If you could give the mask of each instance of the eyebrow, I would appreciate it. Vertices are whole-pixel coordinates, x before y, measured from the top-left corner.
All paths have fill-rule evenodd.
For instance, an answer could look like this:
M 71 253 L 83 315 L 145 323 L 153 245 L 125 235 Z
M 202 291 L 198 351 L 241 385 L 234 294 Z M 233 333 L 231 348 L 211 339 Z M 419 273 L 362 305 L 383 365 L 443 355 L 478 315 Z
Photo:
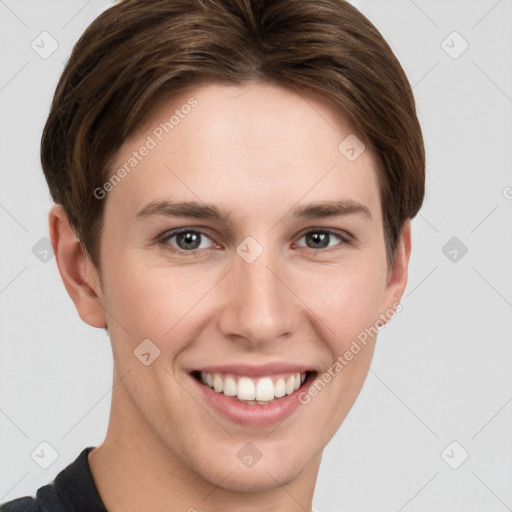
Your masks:
M 299 206 L 293 210 L 293 215 L 299 218 L 305 218 L 309 219 L 314 218 L 327 218 L 353 215 L 357 214 L 372 219 L 371 211 L 364 205 L 358 202 L 351 200 L 340 200 L 338 201 L 321 201 Z
M 136 215 L 136 218 L 146 218 L 154 216 L 179 217 L 186 217 L 200 219 L 210 219 L 223 221 L 227 221 L 230 212 L 213 204 L 207 203 L 201 203 L 193 201 L 182 202 L 164 201 L 152 201 L 140 209 Z M 373 219 L 370 210 L 364 205 L 358 202 L 351 200 L 340 200 L 338 201 L 320 201 L 298 206 L 293 209 L 291 213 L 294 217 L 305 219 L 328 218 L 333 218 L 352 215 L 361 215 L 369 219 Z

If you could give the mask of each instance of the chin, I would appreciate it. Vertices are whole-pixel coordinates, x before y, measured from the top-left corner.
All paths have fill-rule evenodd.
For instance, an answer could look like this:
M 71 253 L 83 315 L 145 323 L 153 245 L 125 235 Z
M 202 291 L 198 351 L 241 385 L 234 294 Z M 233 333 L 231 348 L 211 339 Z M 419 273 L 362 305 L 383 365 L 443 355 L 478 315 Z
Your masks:
M 298 469 L 296 465 L 282 464 L 278 467 L 260 466 L 258 465 L 250 469 L 244 468 L 235 468 L 227 477 L 224 473 L 224 479 L 220 478 L 215 484 L 227 490 L 239 492 L 258 493 L 269 491 L 281 487 L 285 486 L 298 478 L 302 471 L 302 468 Z
M 306 458 L 312 456 L 307 450 L 300 447 L 295 443 L 291 443 L 291 446 L 282 446 L 280 450 L 276 444 L 268 444 L 261 449 L 262 455 L 260 459 L 251 466 L 247 466 L 236 457 L 230 460 L 226 453 L 219 455 L 212 454 L 212 459 L 209 463 L 203 459 L 201 463 L 201 468 L 198 468 L 202 478 L 214 485 L 230 491 L 253 493 L 269 491 L 286 485 L 296 480 L 313 461 Z

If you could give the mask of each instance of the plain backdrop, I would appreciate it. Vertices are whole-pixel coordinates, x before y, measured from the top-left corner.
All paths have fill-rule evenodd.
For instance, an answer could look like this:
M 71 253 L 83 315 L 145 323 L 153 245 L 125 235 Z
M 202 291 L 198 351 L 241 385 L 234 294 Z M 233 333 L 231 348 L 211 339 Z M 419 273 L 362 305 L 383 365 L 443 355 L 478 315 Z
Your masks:
M 400 314 L 381 331 L 371 371 L 358 401 L 324 453 L 313 504 L 321 512 L 401 512 L 501 512 L 512 509 L 512 81 L 512 0 L 361 0 L 353 3 L 378 27 L 393 48 L 413 85 L 427 150 L 427 193 L 424 206 L 413 222 L 413 248 L 408 285 Z M 48 243 L 47 214 L 51 203 L 39 160 L 40 137 L 57 81 L 74 43 L 93 18 L 109 5 L 107 1 L 0 0 L 0 502 L 31 493 L 48 482 L 86 446 L 100 445 L 106 432 L 111 397 L 112 355 L 106 332 L 83 324 L 64 288 Z M 31 457 L 45 442 L 56 450 L 56 460 L 45 470 Z

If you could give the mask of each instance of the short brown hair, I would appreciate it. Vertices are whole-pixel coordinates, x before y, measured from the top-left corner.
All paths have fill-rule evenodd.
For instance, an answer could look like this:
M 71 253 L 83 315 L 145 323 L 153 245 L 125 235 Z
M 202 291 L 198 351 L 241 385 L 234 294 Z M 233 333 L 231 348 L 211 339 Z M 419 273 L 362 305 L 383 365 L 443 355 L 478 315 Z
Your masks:
M 41 141 L 41 162 L 53 200 L 65 209 L 71 225 L 94 264 L 100 270 L 100 240 L 105 202 L 96 198 L 92 191 L 106 182 L 110 164 L 122 143 L 137 127 L 144 115 L 162 94 L 172 94 L 205 80 L 239 84 L 256 79 L 291 88 L 318 92 L 331 104 L 336 105 L 361 140 L 374 151 L 379 164 L 378 173 L 388 264 L 393 265 L 396 246 L 403 223 L 416 215 L 423 201 L 425 174 L 425 151 L 411 87 L 401 66 L 389 46 L 374 25 L 360 12 L 345 0 L 125 0 L 110 8 L 93 21 L 75 45 L 57 86 Z

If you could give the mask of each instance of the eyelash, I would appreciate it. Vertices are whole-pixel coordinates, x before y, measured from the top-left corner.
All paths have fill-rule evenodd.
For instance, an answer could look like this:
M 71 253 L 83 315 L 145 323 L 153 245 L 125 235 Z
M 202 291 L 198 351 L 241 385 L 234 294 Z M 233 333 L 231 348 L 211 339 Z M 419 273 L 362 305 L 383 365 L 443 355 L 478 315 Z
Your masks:
M 191 257 L 198 256 L 199 252 L 206 249 L 195 249 L 188 251 L 170 245 L 169 240 L 174 237 L 182 233 L 195 233 L 210 239 L 212 238 L 200 229 L 184 228 L 180 228 L 165 233 L 159 240 L 159 244 L 163 245 L 164 249 L 172 253 L 183 255 Z M 345 245 L 351 245 L 353 242 L 353 236 L 346 232 L 335 230 L 321 228 L 323 229 L 312 229 L 301 234 L 299 240 L 311 233 L 325 233 L 336 236 L 340 241 L 336 246 L 328 248 L 323 248 L 316 249 L 304 246 L 299 246 L 308 253 L 314 255 L 321 252 L 328 253 L 338 250 Z M 216 243 L 212 240 L 214 244 Z

